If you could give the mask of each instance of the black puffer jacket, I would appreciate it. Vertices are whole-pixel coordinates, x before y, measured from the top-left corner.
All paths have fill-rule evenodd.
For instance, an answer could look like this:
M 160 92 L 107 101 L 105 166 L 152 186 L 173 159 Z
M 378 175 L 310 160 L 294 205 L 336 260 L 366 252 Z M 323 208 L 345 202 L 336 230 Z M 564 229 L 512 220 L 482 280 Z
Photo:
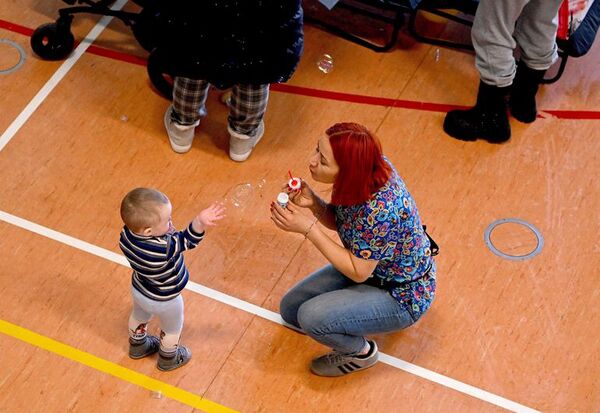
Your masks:
M 222 89 L 229 87 L 236 83 L 259 84 L 285 82 L 291 77 L 301 56 L 303 47 L 303 13 L 300 0 L 171 0 L 160 2 L 155 15 L 157 27 L 157 32 L 161 34 L 158 43 L 157 50 L 167 72 L 173 75 L 205 80 Z

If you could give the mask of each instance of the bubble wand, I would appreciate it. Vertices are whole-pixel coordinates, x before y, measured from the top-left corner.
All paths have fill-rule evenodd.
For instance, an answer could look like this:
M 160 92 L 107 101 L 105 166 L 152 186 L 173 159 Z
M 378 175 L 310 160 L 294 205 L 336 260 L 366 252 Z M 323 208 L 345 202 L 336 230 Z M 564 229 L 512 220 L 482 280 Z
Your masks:
M 288 172 L 290 179 L 288 182 L 288 187 L 293 191 L 300 190 L 301 188 L 301 179 L 293 176 L 290 170 L 288 170 Z

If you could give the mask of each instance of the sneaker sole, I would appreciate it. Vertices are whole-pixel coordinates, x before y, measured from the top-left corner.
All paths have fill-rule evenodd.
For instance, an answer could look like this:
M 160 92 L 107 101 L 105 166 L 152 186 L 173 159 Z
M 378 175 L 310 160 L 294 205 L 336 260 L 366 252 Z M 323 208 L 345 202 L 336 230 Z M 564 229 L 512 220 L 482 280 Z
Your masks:
M 484 140 L 490 143 L 497 144 L 506 142 L 510 140 L 510 134 L 506 136 L 497 135 L 482 135 L 455 131 L 453 126 L 449 125 L 444 122 L 443 127 L 444 132 L 451 137 L 461 141 L 469 142 L 473 142 L 479 139 Z
M 184 153 L 189 152 L 190 148 L 191 150 L 192 145 L 185 146 L 181 146 L 176 144 L 169 138 L 169 140 L 171 147 L 173 150 L 174 151 L 181 154 Z
M 156 351 L 150 352 L 143 355 L 134 355 L 136 356 L 129 354 L 129 356 L 130 358 L 136 360 L 143 358 L 144 358 L 153 354 L 155 354 L 159 351 L 157 349 Z
M 333 375 L 322 374 L 314 370 L 313 369 L 311 365 L 311 372 L 316 375 L 322 377 L 339 377 L 346 376 L 350 374 L 366 370 L 374 366 L 378 363 L 379 359 L 377 361 L 370 365 L 365 367 L 363 367 L 344 373 L 343 373 L 340 369 L 339 374 Z

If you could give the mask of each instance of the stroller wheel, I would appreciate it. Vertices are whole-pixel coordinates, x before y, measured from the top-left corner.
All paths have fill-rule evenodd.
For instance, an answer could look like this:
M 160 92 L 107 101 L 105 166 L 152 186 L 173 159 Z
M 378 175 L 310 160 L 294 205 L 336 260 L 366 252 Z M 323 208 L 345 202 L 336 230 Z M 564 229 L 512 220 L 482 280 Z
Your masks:
M 74 47 L 74 37 L 70 30 L 70 26 L 60 25 L 57 23 L 50 23 L 39 26 L 33 33 L 30 40 L 30 44 L 34 52 L 43 59 L 48 60 L 61 60 L 67 57 L 72 51 Z
M 154 49 L 150 54 L 147 61 L 147 71 L 152 84 L 162 96 L 168 99 L 172 99 L 173 87 L 174 78 L 166 70 L 159 52 L 158 49 Z

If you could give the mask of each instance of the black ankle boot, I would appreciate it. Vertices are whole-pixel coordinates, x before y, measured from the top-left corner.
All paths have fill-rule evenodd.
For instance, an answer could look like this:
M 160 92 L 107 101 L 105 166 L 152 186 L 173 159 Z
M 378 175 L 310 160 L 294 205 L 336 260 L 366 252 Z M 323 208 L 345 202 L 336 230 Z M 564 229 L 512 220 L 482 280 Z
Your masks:
M 528 67 L 521 61 L 518 64 L 516 74 L 513 82 L 511 96 L 509 102 L 510 111 L 512 116 L 521 122 L 528 123 L 535 121 L 537 114 L 536 102 L 535 97 L 546 70 L 535 70 Z
M 506 98 L 508 94 L 509 87 L 498 87 L 489 85 L 481 81 L 480 82 L 476 105 L 472 108 L 467 110 L 453 110 L 447 113 L 443 126 L 444 131 L 449 135 L 460 140 L 473 141 L 478 138 L 482 138 L 492 143 L 499 143 L 507 141 L 511 136 L 510 126 L 507 113 Z

